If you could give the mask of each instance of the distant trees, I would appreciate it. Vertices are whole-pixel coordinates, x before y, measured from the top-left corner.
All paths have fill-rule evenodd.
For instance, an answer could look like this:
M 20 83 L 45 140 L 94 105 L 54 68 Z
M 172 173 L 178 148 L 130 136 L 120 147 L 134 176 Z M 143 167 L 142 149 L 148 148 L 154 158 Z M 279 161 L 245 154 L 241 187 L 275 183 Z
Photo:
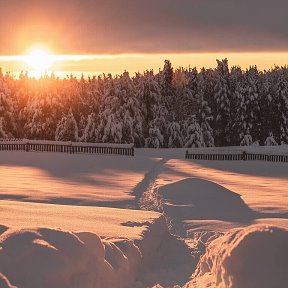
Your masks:
M 54 76 L 46 76 L 38 80 L 30 78 L 23 72 L 17 80 L 8 74 L 4 76 L 0 70 L 0 137 L 24 137 L 32 139 L 53 139 L 65 141 L 126 143 L 134 143 L 136 147 L 172 148 L 183 147 L 206 147 L 236 145 L 265 145 L 288 144 L 288 67 L 275 67 L 268 71 L 260 72 L 255 65 L 244 71 L 239 66 L 229 69 L 227 59 L 217 62 L 216 69 L 177 68 L 173 69 L 171 62 L 166 59 L 163 69 L 157 73 L 152 70 L 138 73 L 132 78 L 127 71 L 115 77 L 109 74 L 86 79 L 82 76 L 80 80 L 72 76 L 65 79 L 59 79 Z
M 11 92 L 9 88 L 8 84 L 3 77 L 3 75 L 1 69 L 0 70 L 0 137 L 9 137 L 16 133 L 16 127 L 15 122 L 13 116 L 13 101 Z
M 287 78 L 285 78 L 285 74 L 281 71 L 280 70 L 278 77 L 276 85 L 275 106 L 276 121 L 275 122 L 276 138 L 278 141 L 278 143 L 288 143 L 288 85 Z

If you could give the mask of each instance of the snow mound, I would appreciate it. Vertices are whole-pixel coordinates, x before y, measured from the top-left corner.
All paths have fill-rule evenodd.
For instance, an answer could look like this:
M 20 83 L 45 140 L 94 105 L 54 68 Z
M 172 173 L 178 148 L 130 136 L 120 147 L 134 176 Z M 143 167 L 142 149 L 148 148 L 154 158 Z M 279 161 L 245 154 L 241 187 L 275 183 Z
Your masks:
M 62 230 L 44 229 L 36 229 L 7 231 L 0 236 L 0 272 L 6 276 L 13 285 L 24 288 L 59 288 L 63 288 L 122 287 L 128 288 L 134 280 L 139 264 L 141 257 L 141 253 L 131 240 L 125 239 L 102 240 L 95 234 L 86 232 L 76 234 Z M 12 287 L 4 276 L 0 280 L 0 287 Z
M 184 285 L 195 270 L 197 263 L 185 242 L 169 234 L 164 216 L 158 218 L 144 230 L 141 238 L 132 240 L 125 237 L 103 237 L 91 232 L 70 232 L 62 229 L 42 228 L 30 228 L 20 229 L 3 226 L 3 232 L 0 236 L 0 288 L 9 288 L 13 287 L 24 288 L 96 288 L 100 287 L 111 288 L 142 288 L 151 287 L 158 283 L 167 287 L 172 287 L 176 285 Z
M 173 218 L 188 219 L 213 219 L 235 221 L 244 222 L 252 220 L 256 214 L 248 207 L 242 199 L 240 195 L 227 189 L 222 186 L 210 181 L 199 178 L 187 178 L 176 182 L 162 186 L 158 191 L 163 196 L 163 209 L 167 215 Z
M 254 225 L 242 230 L 238 229 L 230 232 L 212 242 L 208 247 L 206 252 L 202 257 L 199 263 L 193 279 L 190 283 L 184 287 L 190 288 L 199 287 L 244 288 L 272 288 L 281 288 L 286 287 L 288 280 L 288 230 L 283 228 L 259 225 Z

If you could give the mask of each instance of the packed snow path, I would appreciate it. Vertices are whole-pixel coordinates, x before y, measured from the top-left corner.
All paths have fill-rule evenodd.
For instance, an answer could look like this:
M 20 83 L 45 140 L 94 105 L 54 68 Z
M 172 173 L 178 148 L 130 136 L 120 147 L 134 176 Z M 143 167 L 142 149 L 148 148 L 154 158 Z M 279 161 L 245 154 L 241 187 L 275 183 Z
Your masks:
M 170 160 L 167 158 L 163 158 L 149 171 L 146 173 L 143 179 L 135 188 L 133 192 L 138 198 L 138 204 L 140 209 L 143 210 L 150 210 L 154 211 L 163 212 L 162 203 L 161 205 L 161 200 L 158 193 L 157 192 L 156 182 L 157 178 L 164 168 L 164 165 Z
M 134 192 L 138 199 L 138 203 L 139 209 L 149 211 L 153 211 L 162 213 L 165 217 L 168 229 L 169 229 L 170 233 L 178 237 L 185 238 L 186 236 L 186 232 L 181 221 L 171 217 L 169 214 L 164 212 L 163 205 L 163 200 L 161 194 L 157 193 L 159 188 L 157 184 L 158 177 L 162 174 L 165 169 L 165 165 L 169 162 L 170 158 L 162 158 L 151 170 L 146 173 L 142 181 L 135 187 Z

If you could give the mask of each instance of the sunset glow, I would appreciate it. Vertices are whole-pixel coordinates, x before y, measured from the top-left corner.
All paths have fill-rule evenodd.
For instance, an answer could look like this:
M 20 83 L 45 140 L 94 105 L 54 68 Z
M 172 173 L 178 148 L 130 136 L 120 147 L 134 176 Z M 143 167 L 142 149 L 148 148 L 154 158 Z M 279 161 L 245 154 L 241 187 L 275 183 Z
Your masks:
M 54 61 L 53 56 L 44 50 L 40 49 L 33 49 L 28 55 L 24 56 L 24 59 L 26 63 L 29 67 L 31 69 L 38 73 L 42 73 L 46 71 L 52 67 Z
M 26 55 L 4 56 L 0 56 L 0 66 L 4 72 L 9 71 L 17 77 L 21 71 L 27 71 L 30 76 L 38 78 L 43 74 L 53 72 L 61 78 L 71 74 L 81 78 L 81 75 L 88 76 L 111 73 L 112 75 L 121 74 L 126 70 L 132 76 L 137 72 L 141 72 L 152 69 L 156 72 L 163 68 L 164 59 L 169 59 L 175 68 L 182 67 L 196 67 L 199 71 L 202 67 L 211 68 L 217 67 L 216 59 L 221 59 L 228 58 L 229 66 L 240 66 L 244 70 L 248 68 L 252 65 L 257 65 L 258 69 L 263 70 L 267 70 L 274 67 L 274 65 L 283 66 L 287 63 L 288 56 L 288 52 L 264 52 L 258 53 L 252 52 L 248 53 L 170 53 L 156 54 L 152 53 L 148 54 L 81 54 L 54 54 L 48 50 L 42 49 L 34 49 L 29 51 Z

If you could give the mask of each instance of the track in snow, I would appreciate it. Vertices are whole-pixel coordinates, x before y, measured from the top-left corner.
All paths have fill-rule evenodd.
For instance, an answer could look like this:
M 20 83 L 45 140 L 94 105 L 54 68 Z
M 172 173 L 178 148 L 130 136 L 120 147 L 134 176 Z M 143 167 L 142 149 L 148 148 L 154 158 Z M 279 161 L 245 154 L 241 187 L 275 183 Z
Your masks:
M 158 194 L 157 193 L 156 181 L 158 176 L 163 170 L 163 166 L 167 163 L 169 159 L 165 158 L 162 158 L 153 168 L 153 169 L 147 172 L 144 177 L 142 181 L 138 183 L 138 184 L 134 189 L 133 193 L 132 194 L 136 195 L 137 202 L 139 207 L 141 210 L 154 211 L 162 213 L 163 212 L 161 200 Z
M 158 187 L 156 183 L 157 178 L 163 170 L 164 166 L 170 159 L 168 158 L 162 158 L 154 167 L 154 168 L 146 173 L 143 179 L 135 188 L 133 192 L 136 197 L 139 209 L 149 211 L 153 211 L 161 213 L 165 216 L 168 228 L 171 234 L 182 238 L 186 238 L 186 230 L 183 226 L 182 222 L 171 218 L 168 214 L 164 212 L 162 202 L 162 198 L 158 191 Z

